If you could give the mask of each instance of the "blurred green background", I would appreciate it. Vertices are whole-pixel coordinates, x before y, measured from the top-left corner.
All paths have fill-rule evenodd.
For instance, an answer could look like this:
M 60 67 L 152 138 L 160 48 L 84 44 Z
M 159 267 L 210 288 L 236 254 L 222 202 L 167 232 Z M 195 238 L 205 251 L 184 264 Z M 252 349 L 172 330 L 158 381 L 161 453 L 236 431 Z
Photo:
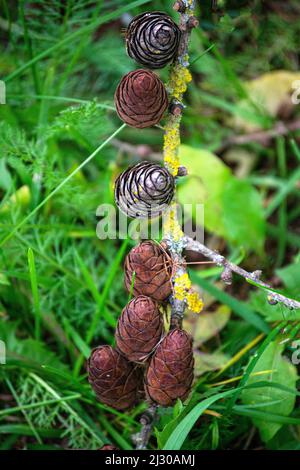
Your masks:
M 143 158 L 160 158 L 163 133 L 159 128 L 140 130 L 125 128 L 110 138 L 122 126 L 113 109 L 113 94 L 122 75 L 138 67 L 124 52 L 124 31 L 132 16 L 147 10 L 162 10 L 177 18 L 170 1 L 87 0 L 19 1 L 0 0 L 0 78 L 6 85 L 6 104 L 0 105 L 0 339 L 6 346 L 6 365 L 0 365 L 0 449 L 98 449 L 108 441 L 123 449 L 132 449 L 131 436 L 139 430 L 139 416 L 146 406 L 142 403 L 131 412 L 119 413 L 97 402 L 87 382 L 85 364 L 91 347 L 104 343 L 114 344 L 114 327 L 128 296 L 123 286 L 122 262 L 125 254 L 136 242 L 131 240 L 99 240 L 96 235 L 96 209 L 102 203 L 113 203 L 113 181 L 123 169 Z M 300 82 L 299 62 L 300 6 L 296 0 L 235 1 L 219 0 L 214 10 L 210 0 L 196 2 L 200 25 L 192 34 L 190 56 L 193 81 L 186 96 L 182 130 L 181 157 L 190 174 L 180 182 L 178 192 L 181 203 L 203 203 L 205 208 L 205 240 L 207 245 L 221 252 L 250 271 L 260 268 L 275 288 L 299 300 L 300 267 L 299 256 L 300 118 L 299 114 Z M 206 265 L 190 270 L 195 287 L 204 293 L 205 309 L 200 316 L 187 314 L 185 328 L 194 334 L 197 377 L 189 403 L 161 411 L 149 448 L 220 449 L 300 449 L 300 415 L 297 383 L 299 312 L 268 304 L 265 292 L 238 278 L 226 289 L 219 279 L 220 269 Z M 80 170 L 69 176 L 108 138 L 108 143 Z M 188 432 L 182 433 L 183 418 L 188 422 Z M 162 79 L 167 81 L 168 69 L 159 72 Z

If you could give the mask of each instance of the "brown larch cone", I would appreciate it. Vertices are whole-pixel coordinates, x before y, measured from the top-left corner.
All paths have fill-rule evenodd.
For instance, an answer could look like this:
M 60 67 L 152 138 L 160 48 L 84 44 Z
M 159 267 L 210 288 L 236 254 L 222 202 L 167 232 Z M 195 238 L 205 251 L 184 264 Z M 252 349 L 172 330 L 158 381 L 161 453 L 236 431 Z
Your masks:
M 101 448 L 98 450 L 105 451 L 118 450 L 118 448 L 114 446 L 109 444 L 106 444 Z
M 115 337 L 117 347 L 120 351 L 129 361 L 136 362 L 142 362 L 146 360 L 160 340 L 162 336 L 164 328 L 163 323 L 163 317 L 159 309 L 158 303 L 146 296 L 140 295 L 130 301 L 123 311 L 118 321 Z
M 117 112 L 119 116 L 127 125 L 138 128 L 150 127 L 159 123 L 168 106 L 168 99 L 167 92 L 163 83 L 156 74 L 148 70 L 139 69 L 128 73 L 123 77 L 117 88 L 115 95 L 115 103 Z
M 125 286 L 129 293 L 132 289 L 134 296 L 143 295 L 148 296 L 157 301 L 163 301 L 168 298 L 172 291 L 171 279 L 172 273 L 172 260 L 167 250 L 157 243 L 149 240 L 142 242 L 130 251 L 125 260 L 124 268 L 125 274 Z
M 162 406 L 171 406 L 179 399 L 184 400 L 188 395 L 190 391 L 194 376 L 193 372 L 194 362 L 192 346 L 192 338 L 185 331 L 178 329 L 171 330 L 159 345 L 150 362 L 145 379 L 145 389 L 147 397 L 150 401 Z
M 137 400 L 137 396 L 140 380 L 136 367 L 128 362 L 118 351 L 107 345 L 103 345 L 93 350 L 88 361 L 88 379 L 95 392 L 98 399 L 105 404 L 119 410 L 123 410 L 132 407 Z

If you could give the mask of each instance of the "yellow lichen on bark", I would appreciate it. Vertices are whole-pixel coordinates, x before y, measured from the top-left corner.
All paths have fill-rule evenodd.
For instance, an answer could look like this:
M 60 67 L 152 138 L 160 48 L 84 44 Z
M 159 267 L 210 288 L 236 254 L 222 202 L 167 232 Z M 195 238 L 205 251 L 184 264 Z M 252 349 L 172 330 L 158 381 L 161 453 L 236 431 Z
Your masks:
M 178 59 L 175 65 L 172 66 L 167 87 L 170 97 L 171 106 L 175 106 L 170 111 L 164 129 L 164 144 L 163 149 L 164 159 L 164 163 L 166 167 L 175 178 L 178 174 L 180 164 L 178 152 L 181 143 L 180 134 L 180 129 L 181 115 L 180 111 L 183 107 L 183 96 L 187 90 L 188 84 L 192 81 L 192 77 L 188 68 L 189 58 L 188 53 L 182 53 Z M 189 309 L 196 313 L 200 313 L 203 308 L 203 303 L 198 293 L 193 290 L 191 281 L 187 272 L 180 266 L 176 270 L 173 279 L 173 294 L 174 298 L 180 301 L 185 302 Z M 178 247 L 184 236 L 184 234 L 177 218 L 176 204 L 174 201 L 164 218 L 163 230 L 165 238 L 170 241 L 170 246 L 175 245 L 175 253 L 178 253 Z M 188 0 L 186 3 L 188 16 L 191 17 L 194 12 L 194 0 Z M 179 108 L 179 112 L 175 112 L 176 104 Z
M 183 274 L 176 276 L 174 280 L 173 294 L 175 298 L 181 301 L 186 300 L 187 305 L 190 310 L 195 313 L 199 313 L 202 311 L 204 304 L 198 293 L 192 290 L 192 284 L 190 279 L 188 273 L 183 273 Z
M 198 293 L 194 291 L 191 290 L 191 291 L 187 293 L 186 298 L 187 303 L 189 310 L 190 310 L 195 313 L 200 314 L 203 309 L 204 305 L 202 300 Z
M 191 286 L 191 281 L 188 275 L 188 272 L 183 274 L 175 277 L 174 282 L 174 295 L 176 299 L 183 301 L 186 297 L 187 292 L 190 290 Z
M 177 175 L 180 164 L 178 157 L 178 150 L 181 142 L 180 137 L 180 126 L 181 116 L 174 116 L 170 114 L 164 129 L 165 130 L 164 137 L 164 144 L 163 148 L 165 165 L 174 177 Z M 183 95 L 186 92 L 188 84 L 192 79 L 190 72 L 187 68 L 179 64 L 172 67 L 169 81 L 167 87 L 173 100 L 182 101 Z
M 187 68 L 180 64 L 178 64 L 172 68 L 169 81 L 166 87 L 170 90 L 170 95 L 177 100 L 181 101 L 184 93 L 186 92 L 188 85 L 192 80 L 191 74 Z M 188 61 L 188 56 L 186 58 Z
M 164 153 L 164 161 L 165 165 L 172 175 L 175 176 L 177 175 L 180 164 L 178 156 L 178 149 L 181 143 L 180 138 L 180 121 L 177 117 L 170 118 L 165 127 L 164 141 L 164 145 L 163 149 Z
M 176 203 L 173 203 L 164 216 L 163 233 L 169 235 L 167 236 L 176 242 L 178 242 L 184 236 L 183 232 L 177 218 L 176 207 Z

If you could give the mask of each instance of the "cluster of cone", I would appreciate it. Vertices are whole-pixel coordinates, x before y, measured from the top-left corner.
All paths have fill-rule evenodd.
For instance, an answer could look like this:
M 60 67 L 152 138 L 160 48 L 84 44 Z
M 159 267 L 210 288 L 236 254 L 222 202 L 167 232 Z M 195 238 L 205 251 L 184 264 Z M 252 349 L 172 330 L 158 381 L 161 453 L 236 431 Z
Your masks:
M 123 77 L 117 88 L 115 95 L 115 103 L 117 112 L 119 116 L 124 122 L 130 126 L 138 128 L 150 127 L 159 123 L 163 116 L 168 106 L 168 97 L 167 92 L 163 83 L 157 75 L 150 70 L 139 69 L 129 73 Z M 135 59 L 138 63 L 151 69 L 157 69 L 163 67 L 176 58 L 181 34 L 179 28 L 169 16 L 162 12 L 148 12 L 140 15 L 133 19 L 127 30 L 126 37 L 126 45 L 129 56 Z
M 167 300 L 171 293 L 172 287 L 171 281 L 172 267 L 170 255 L 165 247 L 149 240 L 141 243 L 130 251 L 125 260 L 125 285 L 128 291 L 133 290 L 134 298 L 127 304 L 119 318 L 115 334 L 116 348 L 107 345 L 101 346 L 93 350 L 88 363 L 89 380 L 99 400 L 104 403 L 119 410 L 127 409 L 135 405 L 139 399 L 144 397 L 144 391 L 148 400 L 163 406 L 169 406 L 174 404 L 179 397 L 183 401 L 189 393 L 193 379 L 193 364 L 192 339 L 185 331 L 177 329 L 165 333 L 161 305 Z
M 173 264 L 171 256 L 165 245 L 150 240 L 142 242 L 131 250 L 125 259 L 125 287 L 134 297 L 126 306 L 119 318 L 115 334 L 116 348 L 106 345 L 100 346 L 93 350 L 88 362 L 88 378 L 100 402 L 119 410 L 129 409 L 146 396 L 148 401 L 163 406 L 171 406 L 179 399 L 184 400 L 189 394 L 193 379 L 193 364 L 192 338 L 182 329 L 174 329 L 166 334 L 161 310 L 172 293 L 172 282 Z M 174 194 L 174 177 L 164 168 L 153 163 L 143 162 L 123 172 L 116 181 L 115 190 L 116 203 L 123 212 L 132 217 L 159 216 L 165 208 L 172 201 Z M 160 68 L 176 58 L 181 32 L 171 18 L 160 12 L 141 14 L 130 23 L 126 37 L 128 54 L 142 64 L 152 68 Z M 126 75 L 119 85 L 115 95 L 116 107 L 120 117 L 127 123 L 136 127 L 144 127 L 158 123 L 168 104 L 165 87 L 157 76 L 148 70 L 137 70 Z

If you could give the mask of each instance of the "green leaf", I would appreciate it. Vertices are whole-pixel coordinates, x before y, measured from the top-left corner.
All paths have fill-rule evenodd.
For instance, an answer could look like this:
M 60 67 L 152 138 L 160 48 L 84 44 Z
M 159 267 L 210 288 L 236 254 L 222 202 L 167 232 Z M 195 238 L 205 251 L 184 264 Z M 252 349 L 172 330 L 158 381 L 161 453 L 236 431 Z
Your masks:
M 182 165 L 187 168 L 189 176 L 178 188 L 178 194 L 180 203 L 185 204 L 205 204 L 205 226 L 208 230 L 216 233 L 222 237 L 227 233 L 222 222 L 222 194 L 226 184 L 231 177 L 230 169 L 214 154 L 206 150 L 193 148 L 182 144 L 179 151 L 179 157 Z
M 156 427 L 155 430 L 155 434 L 157 439 L 158 449 L 163 449 L 166 442 L 180 420 L 181 415 L 184 413 L 185 409 L 183 406 L 182 401 L 178 400 L 173 408 L 173 413 L 169 419 L 169 420 L 165 426 L 164 426 L 162 431 L 159 431 Z
M 266 228 L 265 223 L 261 196 L 255 188 L 251 186 L 249 182 L 231 178 L 224 187 L 224 191 L 222 196 L 223 208 L 223 223 L 229 240 L 236 245 L 241 245 L 249 249 L 253 249 L 258 252 L 262 251 L 265 239 Z
M 247 383 L 247 385 L 260 381 L 260 377 L 254 375 L 255 373 L 268 370 L 273 371 L 268 374 L 264 375 L 264 380 L 270 382 L 270 387 L 255 389 L 246 389 L 242 391 L 241 398 L 243 403 L 249 407 L 255 405 L 259 405 L 259 411 L 276 415 L 284 418 L 289 416 L 294 409 L 295 401 L 295 396 L 277 388 L 272 387 L 273 383 L 281 384 L 293 390 L 297 391 L 296 387 L 297 375 L 296 369 L 287 359 L 282 356 L 283 346 L 273 340 L 267 347 L 257 362 Z M 252 418 L 254 425 L 258 427 L 262 440 L 266 442 L 273 438 L 283 424 L 270 419 L 270 421 L 265 414 L 265 419 L 260 419 L 256 417 Z
M 188 169 L 189 177 L 180 184 L 178 188 L 179 203 L 193 205 L 189 215 L 193 217 L 196 204 L 204 204 L 204 226 L 208 230 L 224 237 L 232 243 L 238 246 L 242 245 L 246 248 L 261 251 L 264 243 L 266 230 L 261 196 L 249 182 L 237 179 L 231 174 L 231 170 L 214 154 L 206 150 L 193 148 L 182 144 L 179 151 L 180 162 Z

